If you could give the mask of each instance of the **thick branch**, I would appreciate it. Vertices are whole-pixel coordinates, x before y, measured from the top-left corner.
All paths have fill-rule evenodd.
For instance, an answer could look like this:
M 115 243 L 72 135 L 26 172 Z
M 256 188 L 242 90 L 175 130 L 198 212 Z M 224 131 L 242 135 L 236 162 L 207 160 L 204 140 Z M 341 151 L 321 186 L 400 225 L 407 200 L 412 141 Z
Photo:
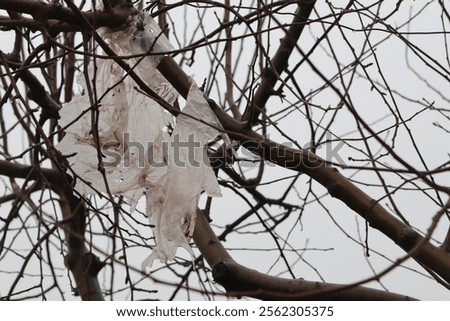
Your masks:
M 410 297 L 360 286 L 349 286 L 335 284 L 307 281 L 300 279 L 287 279 L 269 276 L 254 270 L 249 269 L 235 262 L 222 245 L 210 227 L 202 211 L 198 210 L 194 236 L 194 241 L 204 257 L 213 270 L 214 279 L 226 289 L 228 294 L 232 296 L 248 296 L 259 299 L 266 300 L 414 300 Z
M 39 23 L 48 30 L 50 34 L 62 31 L 78 31 L 82 30 L 82 24 L 79 16 L 70 9 L 62 6 L 58 3 L 46 3 L 42 1 L 30 0 L 2 0 L 0 3 L 0 9 L 13 11 L 31 15 L 35 21 Z M 97 27 L 107 27 L 116 28 L 124 25 L 132 14 L 137 10 L 128 6 L 119 6 L 110 11 L 85 12 L 82 16 Z M 24 21 L 30 22 L 27 18 Z
M 249 121 L 253 124 L 256 122 L 261 112 L 268 100 L 274 93 L 274 87 L 279 78 L 279 76 L 288 66 L 288 61 L 291 54 L 297 43 L 310 15 L 315 3 L 315 0 L 301 1 L 294 15 L 294 18 L 284 37 L 281 39 L 280 44 L 274 56 L 269 63 L 269 66 L 265 68 L 261 77 L 261 82 L 254 96 L 252 104 L 245 111 L 243 117 L 243 121 Z
M 7 66 L 4 67 L 10 67 L 17 72 L 16 77 L 20 78 L 25 84 L 29 90 L 29 98 L 37 103 L 42 108 L 41 119 L 41 123 L 50 118 L 59 119 L 59 111 L 61 107 L 58 104 L 46 91 L 40 80 L 32 73 L 30 69 L 20 69 L 27 66 L 12 55 L 3 55 L 7 59 Z M 40 46 L 40 50 L 36 50 L 34 56 L 39 52 L 47 48 L 46 44 Z M 31 58 L 31 54 L 27 59 L 27 64 Z
M 73 195 L 72 191 L 62 191 L 60 194 L 60 203 L 64 219 L 68 221 L 65 230 L 68 253 L 65 258 L 65 264 L 72 273 L 76 283 L 75 294 L 80 296 L 83 301 L 102 301 L 104 298 L 98 280 L 97 275 L 104 265 L 97 257 L 86 248 L 84 239 L 85 225 L 85 221 L 87 214 L 87 210 L 83 200 Z
M 61 185 L 65 184 L 64 176 L 58 171 L 54 169 L 40 168 L 38 172 L 36 169 L 31 166 L 18 164 L 13 162 L 4 160 L 0 160 L 0 175 L 9 177 L 22 178 L 28 178 L 32 179 L 37 180 L 42 176 L 50 183 L 57 185 Z

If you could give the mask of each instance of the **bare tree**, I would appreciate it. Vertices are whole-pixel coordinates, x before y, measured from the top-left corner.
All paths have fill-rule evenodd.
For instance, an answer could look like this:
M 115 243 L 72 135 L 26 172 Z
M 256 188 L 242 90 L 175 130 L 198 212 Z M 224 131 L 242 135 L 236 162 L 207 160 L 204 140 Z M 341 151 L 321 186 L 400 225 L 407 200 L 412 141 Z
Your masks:
M 404 300 L 416 298 L 444 298 L 450 288 L 449 157 L 450 99 L 446 92 L 450 75 L 448 40 L 450 14 L 446 2 L 380 1 L 151 1 L 107 0 L 75 1 L 0 0 L 1 49 L 0 158 L 1 191 L 0 202 L 0 296 L 1 300 L 50 299 L 71 299 L 75 294 L 83 300 L 144 299 L 212 299 L 225 296 L 278 300 Z M 213 112 L 219 123 L 214 124 L 210 118 L 196 119 L 198 126 L 210 127 L 223 135 L 209 141 L 207 153 L 223 195 L 220 199 L 203 193 L 192 216 L 195 223 L 192 238 L 193 257 L 179 248 L 174 259 L 142 270 L 139 264 L 158 247 L 142 200 L 134 202 L 108 185 L 108 170 L 100 121 L 108 107 L 108 97 L 125 95 L 119 89 L 126 83 L 149 103 L 156 102 L 164 118 L 185 117 L 193 81 L 198 83 L 208 110 Z M 79 150 L 61 152 L 60 143 L 72 126 L 59 116 L 80 102 L 84 98 L 83 112 L 72 123 L 88 122 L 88 135 L 94 149 L 99 182 L 107 184 L 105 191 L 82 193 L 78 183 L 93 189 L 96 182 L 90 182 L 75 168 L 86 156 Z M 160 26 L 145 53 L 127 54 L 117 51 L 116 40 L 104 35 L 133 34 L 149 26 L 135 20 L 137 16 L 153 16 Z M 153 63 L 158 77 L 180 95 L 172 100 L 150 85 L 147 74 L 136 67 L 139 62 L 147 66 Z M 104 62 L 120 71 L 122 81 L 101 91 L 109 76 L 99 70 Z M 173 45 L 157 52 L 158 41 L 166 36 Z M 144 108 L 137 116 L 152 120 L 157 115 Z M 152 198 L 155 192 L 146 186 L 140 194 Z M 176 187 L 188 190 L 191 186 L 181 179 Z M 170 201 L 182 197 L 169 193 L 161 196 Z M 176 130 L 170 124 L 163 129 L 168 136 Z M 134 132 L 147 133 L 146 128 L 133 128 Z M 110 122 L 121 123 L 123 113 Z M 127 148 L 119 138 L 118 144 L 122 151 Z

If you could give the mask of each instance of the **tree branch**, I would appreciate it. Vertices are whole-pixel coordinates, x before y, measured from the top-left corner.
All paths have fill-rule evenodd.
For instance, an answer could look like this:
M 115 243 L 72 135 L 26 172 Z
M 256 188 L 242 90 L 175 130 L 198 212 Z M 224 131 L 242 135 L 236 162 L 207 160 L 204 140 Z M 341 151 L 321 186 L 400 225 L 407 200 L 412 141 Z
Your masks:
M 28 57 L 26 62 L 22 62 L 12 55 L 5 54 L 4 56 L 7 60 L 5 68 L 10 67 L 17 72 L 15 78 L 20 78 L 25 84 L 29 90 L 28 97 L 39 105 L 42 109 L 40 119 L 40 123 L 43 124 L 47 119 L 51 118 L 58 119 L 60 107 L 58 103 L 54 101 L 50 95 L 46 91 L 40 80 L 28 69 L 26 67 L 36 55 L 47 48 L 48 44 L 46 43 L 36 48 L 33 54 Z M 0 64 L 4 61 L 1 58 Z
M 223 286 L 227 291 L 230 296 L 247 296 L 264 300 L 415 300 L 410 297 L 384 291 L 369 288 L 361 286 L 349 286 L 336 284 L 307 281 L 302 279 L 286 279 L 277 277 L 273 277 L 245 267 L 235 262 L 228 253 L 212 230 L 202 211 L 198 209 L 194 236 L 194 240 L 198 248 L 212 269 L 214 280 Z
M 58 170 L 42 168 L 38 170 L 31 166 L 16 164 L 4 160 L 0 160 L 0 175 L 21 178 L 27 178 L 37 180 L 43 179 L 50 183 L 50 187 L 60 195 L 60 202 L 64 223 L 63 228 L 65 232 L 68 249 L 68 253 L 65 259 L 66 265 L 72 273 L 76 282 L 75 293 L 80 296 L 83 300 L 104 300 L 98 280 L 97 275 L 103 266 L 103 263 L 92 253 L 86 248 L 84 239 L 85 221 L 87 214 L 86 205 L 82 199 L 74 195 L 72 189 L 67 184 L 71 179 L 62 174 Z
M 253 101 L 244 112 L 242 119 L 244 121 L 248 121 L 252 124 L 255 124 L 265 105 L 274 92 L 274 87 L 279 78 L 279 75 L 288 67 L 288 60 L 306 24 L 315 3 L 315 0 L 309 0 L 307 1 L 301 1 L 294 15 L 294 18 L 290 26 L 283 37 L 277 50 L 274 56 L 269 63 L 269 67 L 266 67 L 261 76 L 261 82 L 254 96 Z
M 41 175 L 50 183 L 57 185 L 62 185 L 66 182 L 63 174 L 61 174 L 57 169 L 39 168 L 38 172 L 34 167 L 27 165 L 23 165 L 4 160 L 0 160 L 0 175 L 6 176 L 8 177 L 25 178 L 29 177 L 30 179 L 39 180 Z
M 46 29 L 51 34 L 56 34 L 61 31 L 81 31 L 83 25 L 80 17 L 69 8 L 63 6 L 58 3 L 46 3 L 41 1 L 31 0 L 2 0 L 0 3 L 0 9 L 18 12 L 31 15 L 37 23 L 40 23 L 41 27 Z M 111 11 L 84 12 L 82 16 L 97 27 L 105 27 L 116 28 L 125 24 L 131 16 L 137 12 L 137 10 L 127 5 L 115 6 Z M 24 22 L 31 23 L 29 19 L 24 18 Z
M 97 257 L 86 248 L 84 236 L 85 228 L 85 222 L 87 215 L 86 205 L 82 199 L 74 196 L 72 191 L 66 189 L 59 192 L 60 196 L 60 204 L 64 219 L 67 223 L 64 228 L 68 250 L 68 254 L 65 257 L 65 263 L 73 275 L 77 286 L 74 288 L 75 294 L 80 296 L 83 301 L 103 301 L 104 299 L 98 280 L 97 275 L 104 265 Z

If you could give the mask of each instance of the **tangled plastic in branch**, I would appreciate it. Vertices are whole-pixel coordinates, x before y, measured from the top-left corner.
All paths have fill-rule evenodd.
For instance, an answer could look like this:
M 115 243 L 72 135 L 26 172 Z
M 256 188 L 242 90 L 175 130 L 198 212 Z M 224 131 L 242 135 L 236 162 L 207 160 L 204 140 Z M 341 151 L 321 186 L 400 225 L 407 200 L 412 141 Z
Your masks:
M 219 135 L 220 124 L 197 86 L 192 84 L 182 113 L 175 119 L 156 102 L 136 89 L 134 81 L 111 59 L 96 61 L 96 71 L 90 66 L 89 81 L 97 96 L 97 104 L 91 108 L 86 82 L 87 76 L 83 75 L 79 82 L 84 93 L 76 96 L 61 111 L 60 125 L 65 129 L 66 135 L 57 147 L 66 157 L 76 177 L 75 189 L 82 194 L 103 194 L 122 195 L 128 199 L 133 212 L 140 197 L 146 196 L 147 212 L 157 243 L 151 254 L 142 264 L 143 269 L 150 267 L 155 259 L 165 262 L 174 259 L 177 247 L 183 247 L 193 256 L 189 241 L 193 233 L 200 194 L 204 192 L 211 196 L 220 196 L 220 189 L 213 171 L 206 161 L 204 145 Z M 105 29 L 100 32 L 118 56 L 142 55 L 127 61 L 136 73 L 157 93 L 171 105 L 179 95 L 156 68 L 164 51 L 170 51 L 172 47 L 155 22 L 148 14 L 142 13 L 135 17 L 126 30 L 114 31 Z M 187 142 L 191 134 L 198 146 L 192 150 L 178 149 L 174 141 Z M 94 123 L 98 129 L 98 144 L 93 137 Z M 105 176 L 99 170 L 99 159 L 104 163 Z M 151 161 L 142 162 L 142 157 L 151 155 Z M 93 118 L 94 108 L 98 109 L 98 119 Z M 133 146 L 143 146 L 137 152 Z M 171 134 L 167 127 L 174 128 Z M 192 155 L 196 161 L 192 163 Z

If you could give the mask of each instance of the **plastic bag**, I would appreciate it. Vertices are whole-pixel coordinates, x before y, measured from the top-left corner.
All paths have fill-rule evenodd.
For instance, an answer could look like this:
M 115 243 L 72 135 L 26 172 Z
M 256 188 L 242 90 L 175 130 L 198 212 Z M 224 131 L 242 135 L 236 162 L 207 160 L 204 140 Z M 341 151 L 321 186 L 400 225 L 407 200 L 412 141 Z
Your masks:
M 112 194 L 124 196 L 129 200 L 132 212 L 141 196 L 147 198 L 146 209 L 157 243 L 151 254 L 142 264 L 143 269 L 150 267 L 155 259 L 165 262 L 174 259 L 178 247 L 182 247 L 193 255 L 189 242 L 194 230 L 197 206 L 200 195 L 204 190 L 209 196 L 220 196 L 220 189 L 206 154 L 205 145 L 219 134 L 220 124 L 197 86 L 193 84 L 190 89 L 185 107 L 175 121 L 158 103 L 136 90 L 134 83 L 112 59 L 98 60 L 95 81 L 96 96 L 100 98 L 96 107 L 99 113 L 97 124 L 102 161 L 105 169 L 105 176 L 98 170 L 99 162 L 98 148 L 93 139 L 92 112 L 87 94 L 77 96 L 61 110 L 60 124 L 67 133 L 57 147 L 67 158 L 76 177 L 75 189 L 82 194 L 102 194 L 109 190 Z M 170 84 L 156 69 L 161 57 L 158 53 L 172 50 L 170 44 L 151 17 L 145 13 L 138 14 L 125 30 L 115 31 L 104 29 L 100 31 L 111 47 L 119 56 L 143 55 L 129 59 L 129 64 L 135 66 L 134 70 L 154 91 L 171 104 L 178 98 L 178 94 Z M 86 91 L 85 76 L 78 80 L 84 92 Z M 94 76 L 94 70 L 90 66 L 89 77 Z M 174 127 L 173 133 L 169 134 L 168 127 Z

